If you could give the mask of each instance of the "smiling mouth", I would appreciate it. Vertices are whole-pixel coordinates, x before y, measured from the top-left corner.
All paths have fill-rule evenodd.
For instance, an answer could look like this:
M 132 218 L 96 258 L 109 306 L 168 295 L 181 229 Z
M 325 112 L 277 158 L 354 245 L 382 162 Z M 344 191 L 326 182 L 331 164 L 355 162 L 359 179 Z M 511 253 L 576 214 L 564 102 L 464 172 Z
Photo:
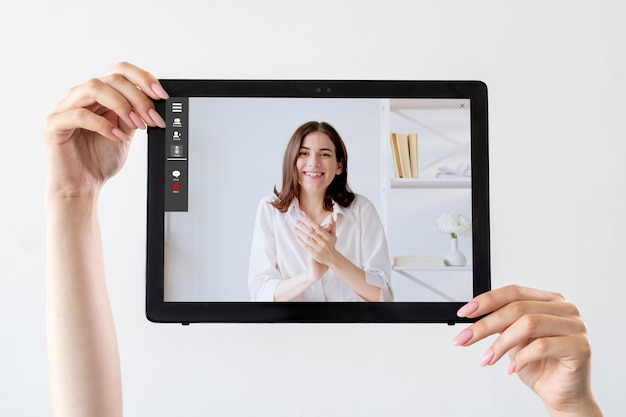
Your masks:
M 304 172 L 304 175 L 310 177 L 321 177 L 325 174 L 318 172 Z

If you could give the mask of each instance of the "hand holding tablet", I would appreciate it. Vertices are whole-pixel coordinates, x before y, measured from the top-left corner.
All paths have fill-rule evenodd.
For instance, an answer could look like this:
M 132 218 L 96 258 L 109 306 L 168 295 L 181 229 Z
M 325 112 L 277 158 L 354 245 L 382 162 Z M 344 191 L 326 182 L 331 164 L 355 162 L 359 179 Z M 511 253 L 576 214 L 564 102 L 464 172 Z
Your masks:
M 470 317 L 486 316 L 460 332 L 453 341 L 454 345 L 469 346 L 495 334 L 499 335 L 485 352 L 479 362 L 481 366 L 493 365 L 508 353 L 509 359 L 508 373 L 515 373 L 543 400 L 551 415 L 602 416 L 601 412 L 591 390 L 591 347 L 587 335 L 587 328 L 576 306 L 567 302 L 563 294 L 513 285 L 482 293 L 459 310 L 459 315 Z

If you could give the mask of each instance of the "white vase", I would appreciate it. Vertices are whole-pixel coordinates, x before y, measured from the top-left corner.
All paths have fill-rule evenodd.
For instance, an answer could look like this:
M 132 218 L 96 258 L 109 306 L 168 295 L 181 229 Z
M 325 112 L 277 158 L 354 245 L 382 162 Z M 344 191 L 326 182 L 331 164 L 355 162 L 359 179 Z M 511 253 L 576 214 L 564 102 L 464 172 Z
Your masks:
M 459 251 L 458 246 L 458 242 L 457 238 L 451 238 L 451 248 L 449 252 L 445 255 L 444 260 L 444 264 L 447 266 L 463 266 L 467 263 L 466 258 L 463 253 Z

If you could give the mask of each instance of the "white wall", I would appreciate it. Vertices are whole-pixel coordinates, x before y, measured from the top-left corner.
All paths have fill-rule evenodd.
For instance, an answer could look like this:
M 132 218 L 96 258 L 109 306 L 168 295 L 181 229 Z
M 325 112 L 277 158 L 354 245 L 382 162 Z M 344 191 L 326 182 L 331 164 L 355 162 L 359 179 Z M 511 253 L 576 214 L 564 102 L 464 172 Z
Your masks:
M 625 119 L 626 101 L 623 7 L 619 1 L 447 1 L 204 1 L 190 2 L 113 0 L 97 6 L 89 2 L 62 0 L 54 2 L 9 2 L 0 15 L 0 127 L 3 146 L 0 249 L 2 301 L 0 305 L 0 416 L 48 416 L 44 320 L 44 152 L 41 121 L 69 87 L 100 74 L 119 60 L 130 60 L 164 78 L 482 79 L 489 85 L 493 260 L 493 283 L 495 287 L 514 282 L 564 292 L 583 312 L 594 348 L 594 387 L 607 415 L 620 415 L 626 366 L 621 358 L 624 342 L 621 300 L 626 288 L 623 264 L 626 163 Z M 519 381 L 506 375 L 506 363 L 485 370 L 476 366 L 488 342 L 466 349 L 453 348 L 449 342 L 462 326 L 420 325 L 155 325 L 144 319 L 145 135 L 137 137 L 125 170 L 110 183 L 100 199 L 106 263 L 121 352 L 126 413 L 130 416 L 207 415 L 370 415 L 515 416 L 542 415 L 542 405 Z

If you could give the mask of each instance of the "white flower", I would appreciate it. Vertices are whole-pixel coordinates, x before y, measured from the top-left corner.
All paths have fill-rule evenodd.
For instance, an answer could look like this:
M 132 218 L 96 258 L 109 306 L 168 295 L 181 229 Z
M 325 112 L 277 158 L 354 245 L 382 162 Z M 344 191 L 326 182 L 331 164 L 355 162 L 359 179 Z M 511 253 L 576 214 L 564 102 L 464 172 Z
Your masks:
M 472 225 L 470 220 L 465 216 L 458 213 L 443 213 L 437 220 L 437 224 L 438 230 L 442 233 L 450 234 L 451 237 L 455 239 L 459 236 L 469 236 L 472 232 Z

